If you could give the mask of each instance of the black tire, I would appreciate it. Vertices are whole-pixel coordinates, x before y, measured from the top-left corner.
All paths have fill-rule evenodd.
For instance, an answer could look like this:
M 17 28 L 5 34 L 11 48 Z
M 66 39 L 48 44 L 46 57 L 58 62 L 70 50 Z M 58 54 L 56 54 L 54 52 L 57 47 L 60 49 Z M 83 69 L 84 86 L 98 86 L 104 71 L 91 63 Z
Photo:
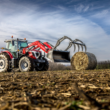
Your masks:
M 45 59 L 45 63 L 39 63 L 39 67 L 37 64 L 36 66 L 38 67 L 35 67 L 35 70 L 38 71 L 47 71 L 49 67 L 49 64 L 46 58 L 43 58 L 44 61 Z
M 45 64 L 43 70 L 46 71 L 49 69 L 49 64 L 48 60 L 44 58 L 45 60 Z
M 33 71 L 33 63 L 32 59 L 26 56 L 22 57 L 19 61 L 19 68 L 21 72 L 24 72 Z
M 1 53 L 0 56 L 0 72 L 10 72 L 11 70 L 9 67 L 9 63 L 10 59 L 9 55 L 5 53 Z

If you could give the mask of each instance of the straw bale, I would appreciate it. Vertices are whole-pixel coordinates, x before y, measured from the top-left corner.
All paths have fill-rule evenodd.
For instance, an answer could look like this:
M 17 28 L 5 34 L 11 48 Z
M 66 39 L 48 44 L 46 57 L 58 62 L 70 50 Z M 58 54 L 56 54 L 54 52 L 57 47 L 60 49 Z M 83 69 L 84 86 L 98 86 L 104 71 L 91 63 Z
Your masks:
M 75 53 L 71 59 L 71 63 L 72 67 L 73 68 L 77 70 L 82 70 L 95 69 L 97 64 L 97 60 L 94 54 L 87 52 L 78 52 L 76 53 Z

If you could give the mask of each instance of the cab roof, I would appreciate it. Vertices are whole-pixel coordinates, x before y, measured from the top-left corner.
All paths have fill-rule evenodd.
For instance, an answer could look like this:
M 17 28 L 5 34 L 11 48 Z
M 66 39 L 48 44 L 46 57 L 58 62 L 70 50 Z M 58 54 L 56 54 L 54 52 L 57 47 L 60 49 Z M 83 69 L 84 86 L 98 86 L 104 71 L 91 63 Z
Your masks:
M 17 39 L 19 38 L 15 39 L 8 39 L 3 42 L 5 42 L 16 41 L 20 41 L 27 42 L 27 40 L 21 39 Z

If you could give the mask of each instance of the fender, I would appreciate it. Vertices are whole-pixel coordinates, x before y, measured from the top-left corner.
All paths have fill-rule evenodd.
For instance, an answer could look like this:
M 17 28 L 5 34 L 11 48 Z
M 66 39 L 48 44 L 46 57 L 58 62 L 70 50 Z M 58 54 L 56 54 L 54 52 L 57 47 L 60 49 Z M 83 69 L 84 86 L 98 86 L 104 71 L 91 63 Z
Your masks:
M 12 52 L 7 51 L 2 51 L 2 54 L 4 52 L 8 54 L 12 60 L 13 56 L 11 53 Z

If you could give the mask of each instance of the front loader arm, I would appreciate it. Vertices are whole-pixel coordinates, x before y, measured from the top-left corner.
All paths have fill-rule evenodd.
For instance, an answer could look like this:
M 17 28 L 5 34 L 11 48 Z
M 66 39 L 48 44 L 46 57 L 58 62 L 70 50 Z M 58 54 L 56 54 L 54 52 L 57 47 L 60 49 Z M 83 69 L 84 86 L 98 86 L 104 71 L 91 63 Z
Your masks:
M 53 49 L 55 47 L 53 45 L 48 42 L 44 42 L 43 44 L 45 44 L 49 49 Z
M 40 41 L 36 41 L 34 42 L 33 42 L 29 44 L 28 45 L 26 48 L 23 48 L 23 52 L 22 53 L 24 54 L 30 50 L 34 50 L 38 48 L 39 48 L 45 52 L 46 53 L 48 53 L 50 50 L 51 49 L 53 48 L 50 48 L 46 45 L 44 44 Z

